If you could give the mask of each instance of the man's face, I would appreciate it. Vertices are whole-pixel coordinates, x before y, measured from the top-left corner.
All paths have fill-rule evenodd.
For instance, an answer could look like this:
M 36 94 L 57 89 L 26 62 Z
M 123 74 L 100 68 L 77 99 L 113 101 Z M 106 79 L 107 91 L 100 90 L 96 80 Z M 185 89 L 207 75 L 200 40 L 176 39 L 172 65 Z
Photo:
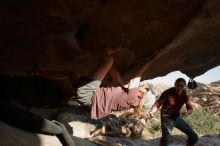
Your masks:
M 175 83 L 175 88 L 178 94 L 181 95 L 182 91 L 184 91 L 186 85 L 185 82 L 181 81 Z

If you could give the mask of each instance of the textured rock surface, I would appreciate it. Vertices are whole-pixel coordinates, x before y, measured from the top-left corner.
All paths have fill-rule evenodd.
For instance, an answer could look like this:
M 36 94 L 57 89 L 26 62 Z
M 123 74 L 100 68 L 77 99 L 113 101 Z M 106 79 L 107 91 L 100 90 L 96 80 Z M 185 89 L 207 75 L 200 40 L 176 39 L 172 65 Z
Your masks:
M 38 134 L 34 134 L 14 128 L 4 123 L 0 122 L 1 129 L 0 134 L 0 145 L 3 146 L 31 146 L 61 146 L 60 142 L 58 140 L 55 136 L 50 136 Z M 99 139 L 99 143 L 103 143 L 101 144 L 106 145 L 112 146 L 110 145 L 118 146 L 122 145 L 129 146 L 158 146 L 159 142 L 159 139 L 145 140 L 134 140 L 124 139 L 105 137 L 100 137 Z M 220 141 L 220 137 L 218 136 L 205 136 L 200 138 L 198 144 L 195 146 L 219 146 Z M 183 146 L 185 145 L 186 137 L 184 136 L 174 136 L 171 146 Z M 82 139 L 76 138 L 74 138 L 74 142 L 75 141 L 77 146 L 95 146 L 95 144 L 89 142 Z M 97 140 L 95 141 L 98 142 Z
M 13 127 L 6 124 L 2 122 L 0 122 L 1 128 L 0 137 L 0 145 L 5 146 L 16 146 L 20 145 L 29 146 L 41 146 L 39 145 L 50 146 L 52 145 L 57 146 L 62 146 L 62 145 L 59 141 L 55 136 L 48 136 L 39 134 L 35 134 L 24 131 Z
M 96 127 L 94 121 L 93 122 L 90 118 L 90 114 L 89 109 L 85 109 L 79 106 L 71 106 L 69 107 L 65 107 L 62 111 L 58 116 L 57 120 L 65 124 L 69 132 L 73 134 L 72 135 L 77 137 L 86 138 L 90 137 L 90 132 L 94 130 L 95 130 Z
M 2 122 L 0 122 L 1 131 L 0 132 L 0 145 L 3 146 L 43 146 L 63 146 L 55 136 L 51 136 L 47 135 L 33 133 L 27 132 L 13 127 Z M 96 145 L 92 143 L 77 137 L 72 137 L 76 145 L 77 146 L 86 146 L 84 145 L 96 146 Z
M 115 146 L 119 146 L 123 145 L 128 146 L 158 146 L 159 144 L 160 139 L 158 138 L 159 139 L 141 140 L 134 140 L 122 139 L 107 137 L 100 137 L 99 140 L 101 141 L 98 141 L 104 145 L 109 145 L 111 144 Z M 198 143 L 194 146 L 219 146 L 220 141 L 220 137 L 218 136 L 202 136 L 204 137 L 200 137 Z M 179 135 L 175 135 L 174 137 L 173 135 L 170 146 L 185 146 L 186 144 L 187 139 L 186 136 Z
M 115 59 L 115 65 L 127 80 L 135 70 L 134 68 L 135 64 L 144 62 L 152 55 L 155 50 L 161 49 L 161 55 L 157 61 L 151 65 L 149 70 L 144 74 L 143 79 L 145 79 L 165 74 L 174 70 L 180 70 L 193 77 L 202 73 L 215 66 L 220 64 L 220 0 L 170 0 L 166 1 L 160 0 L 147 1 L 141 0 L 74 0 L 59 0 L 55 1 L 47 0 L 24 0 L 16 1 L 10 0 L 0 1 L 0 74 L 21 75 L 27 74 L 27 72 L 34 64 L 38 64 L 42 69 L 61 70 L 72 70 L 79 76 L 85 74 L 95 66 L 99 61 L 103 54 L 111 54 Z M 44 137 L 38 136 L 15 129 L 3 123 L 4 131 L 1 127 L 1 134 L 0 145 L 31 145 L 35 146 L 44 145 L 59 145 L 58 140 L 54 137 Z M 214 141 L 208 137 L 205 141 Z M 154 144 L 159 144 L 157 140 Z M 219 136 L 216 145 L 218 144 Z
M 0 74 L 10 74 L 15 75 L 22 74 L 26 74 L 27 70 L 34 64 L 38 64 L 42 68 L 56 70 L 73 70 L 78 75 L 85 74 L 98 63 L 100 57 L 107 53 L 111 53 L 114 57 L 116 66 L 124 76 L 129 77 L 134 70 L 133 67 L 136 63 L 142 62 L 150 56 L 157 48 L 162 50 L 161 57 L 150 68 L 143 77 L 146 79 L 167 73 L 174 70 L 180 70 L 192 76 L 198 75 L 219 64 L 220 62 L 219 56 L 220 52 L 219 48 L 220 12 L 220 0 L 207 1 L 203 0 L 171 0 L 167 1 L 159 0 L 150 1 L 138 0 L 114 0 L 110 1 L 106 0 L 63 0 L 49 1 L 35 0 L 33 1 L 23 0 L 16 2 L 9 0 L 0 2 L 0 21 Z
M 21 145 L 26 146 L 61 146 L 60 142 L 55 136 L 51 136 L 39 134 L 30 133 L 13 127 L 6 124 L 0 121 L 0 128 L 1 126 L 0 135 L 0 145 L 5 146 L 17 146 Z M 94 130 L 95 126 L 89 119 L 88 110 L 80 108 L 69 108 L 71 107 L 63 109 L 63 110 L 57 119 L 63 122 L 67 127 L 70 132 L 72 130 L 74 136 L 81 137 L 79 138 L 73 137 L 78 146 L 90 145 L 93 146 L 94 144 L 88 142 L 82 139 L 81 138 L 89 137 L 90 131 Z M 103 137 L 99 136 L 89 140 L 98 143 L 102 145 L 107 145 L 112 146 L 110 145 L 118 146 L 116 145 L 135 146 L 158 146 L 159 142 L 159 138 L 156 139 L 149 135 L 138 139 L 115 138 L 111 137 Z M 200 138 L 198 144 L 195 146 L 207 146 L 208 143 L 211 146 L 219 146 L 220 140 L 220 136 L 204 136 Z M 171 146 L 184 146 L 186 141 L 186 136 L 181 136 L 175 135 L 173 137 Z

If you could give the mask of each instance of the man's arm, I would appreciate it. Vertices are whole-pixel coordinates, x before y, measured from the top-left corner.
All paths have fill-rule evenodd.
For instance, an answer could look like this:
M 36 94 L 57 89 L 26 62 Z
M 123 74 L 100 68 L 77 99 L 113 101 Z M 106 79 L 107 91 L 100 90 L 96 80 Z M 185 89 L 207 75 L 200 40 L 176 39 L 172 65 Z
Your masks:
M 154 104 L 151 109 L 149 113 L 151 117 L 154 117 L 154 114 L 157 110 L 158 109 L 156 105 Z
M 133 75 L 133 78 L 130 79 L 128 86 L 129 90 L 131 88 L 138 87 L 140 83 L 142 74 L 146 71 L 153 62 L 158 58 L 160 53 L 160 49 L 156 50 L 155 51 L 151 57 L 146 60 L 143 60 L 143 62 L 140 62 L 133 68 L 135 71 Z
M 123 81 L 119 73 L 116 69 L 115 67 L 112 67 L 109 72 L 112 79 L 118 83 L 123 89 L 125 88 L 124 85 Z
M 162 100 L 161 98 L 157 100 L 152 107 L 150 111 L 150 116 L 153 117 L 154 117 L 154 114 L 161 105 L 163 104 L 164 100 Z
M 147 61 L 142 64 L 142 63 L 137 65 L 136 68 L 136 70 L 134 74 L 132 80 L 131 78 L 128 84 L 128 88 L 131 89 L 129 88 L 134 88 L 139 86 L 141 80 L 141 76 L 153 62 L 155 60 L 151 59 Z
M 166 95 L 167 97 L 166 92 L 163 92 L 158 100 L 155 102 L 150 111 L 150 116 L 153 117 L 154 117 L 154 113 L 158 110 L 157 109 L 161 107 L 161 104 L 162 106 L 165 101 Z
M 186 105 L 187 112 L 185 113 L 181 113 L 182 116 L 186 116 L 192 114 L 193 110 L 193 108 L 191 98 L 190 96 L 187 96 L 187 99 L 185 103 Z

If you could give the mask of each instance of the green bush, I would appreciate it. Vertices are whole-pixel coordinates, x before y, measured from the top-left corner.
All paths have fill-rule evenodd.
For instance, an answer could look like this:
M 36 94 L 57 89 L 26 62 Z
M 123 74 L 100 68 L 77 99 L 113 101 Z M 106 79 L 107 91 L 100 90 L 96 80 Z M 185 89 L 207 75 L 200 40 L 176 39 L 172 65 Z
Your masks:
M 213 116 L 213 112 L 214 111 L 202 108 L 194 111 L 191 115 L 186 117 L 185 119 L 199 135 L 215 134 L 219 134 L 220 126 L 220 118 L 214 115 Z

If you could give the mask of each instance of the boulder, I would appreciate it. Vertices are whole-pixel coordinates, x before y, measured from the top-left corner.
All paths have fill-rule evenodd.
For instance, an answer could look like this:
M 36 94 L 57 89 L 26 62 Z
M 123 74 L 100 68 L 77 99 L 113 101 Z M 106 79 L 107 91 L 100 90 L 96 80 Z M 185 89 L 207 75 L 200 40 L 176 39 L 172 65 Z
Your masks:
M 2 15 L 0 15 L 0 48 L 0 74 L 13 75 L 26 75 L 29 69 L 36 65 L 43 69 L 59 71 L 62 70 L 70 70 L 74 72 L 79 76 L 87 74 L 91 69 L 95 67 L 102 57 L 106 54 L 111 54 L 115 59 L 114 63 L 127 82 L 136 70 L 135 65 L 149 61 L 154 52 L 161 51 L 159 58 L 149 68 L 141 79 L 147 79 L 166 74 L 175 70 L 180 70 L 192 77 L 199 75 L 211 68 L 219 65 L 220 61 L 219 56 L 220 52 L 219 48 L 220 4 L 219 0 L 206 1 L 204 0 L 170 0 L 166 2 L 162 0 L 150 1 L 132 1 L 120 0 L 116 1 L 102 0 L 78 0 L 70 1 L 66 0 L 60 1 L 32 1 L 22 0 L 15 3 L 11 0 L 5 0 L 0 2 L 0 7 Z

